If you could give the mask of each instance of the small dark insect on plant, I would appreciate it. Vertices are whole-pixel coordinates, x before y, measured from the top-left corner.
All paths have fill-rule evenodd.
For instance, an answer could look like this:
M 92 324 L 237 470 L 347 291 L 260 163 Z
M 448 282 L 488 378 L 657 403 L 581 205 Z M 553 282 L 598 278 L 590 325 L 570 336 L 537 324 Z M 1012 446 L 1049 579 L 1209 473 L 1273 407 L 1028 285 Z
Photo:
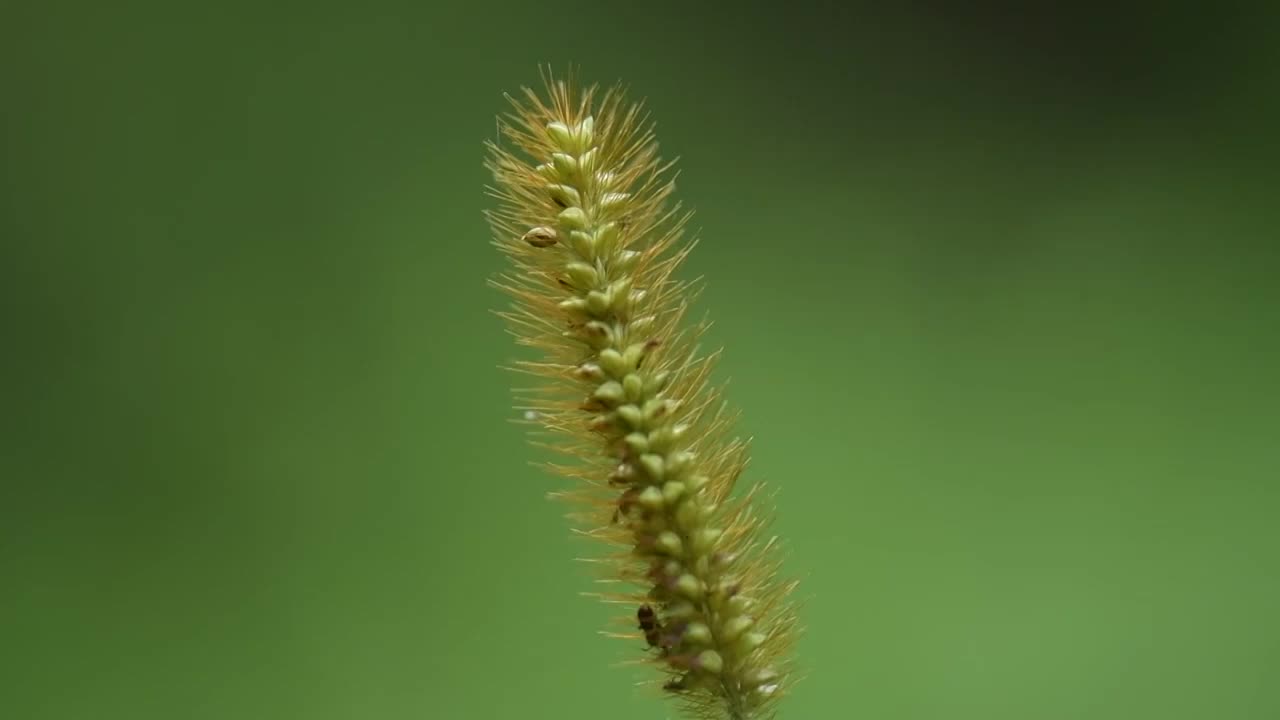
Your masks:
M 644 633 L 646 641 L 651 648 L 658 648 L 660 643 L 661 627 L 654 609 L 648 604 L 640 606 L 637 612 L 637 618 L 640 630 Z

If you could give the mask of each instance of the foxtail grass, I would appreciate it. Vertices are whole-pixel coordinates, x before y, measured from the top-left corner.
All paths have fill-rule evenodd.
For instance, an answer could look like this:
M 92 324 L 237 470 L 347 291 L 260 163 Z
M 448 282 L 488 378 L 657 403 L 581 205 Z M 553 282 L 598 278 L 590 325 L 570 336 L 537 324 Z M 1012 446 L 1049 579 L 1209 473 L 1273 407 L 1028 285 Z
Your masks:
M 690 214 L 673 201 L 673 165 L 661 158 L 648 113 L 619 87 L 603 90 L 545 73 L 542 92 L 525 88 L 499 120 L 502 137 L 487 148 L 497 207 L 488 212 L 494 243 L 511 264 L 491 282 L 512 298 L 511 308 L 501 313 L 519 344 L 536 349 L 538 359 L 516 361 L 513 369 L 538 378 L 535 387 L 520 393 L 518 407 L 542 444 L 564 459 L 545 466 L 574 483 L 554 496 L 571 504 L 576 532 L 600 542 L 603 551 L 595 560 L 619 590 L 597 595 L 623 609 L 615 636 L 636 643 L 639 658 L 659 670 L 651 685 L 678 702 L 690 717 L 757 720 L 774 716 L 776 703 L 793 686 L 792 651 L 798 628 L 791 596 L 795 584 L 779 578 L 778 540 L 765 534 L 770 509 L 763 485 L 736 488 L 748 462 L 748 443 L 732 433 L 735 418 L 710 375 L 720 352 L 703 353 L 698 342 L 709 324 L 687 318 L 701 283 L 679 277 L 678 270 L 697 242 L 686 237 Z

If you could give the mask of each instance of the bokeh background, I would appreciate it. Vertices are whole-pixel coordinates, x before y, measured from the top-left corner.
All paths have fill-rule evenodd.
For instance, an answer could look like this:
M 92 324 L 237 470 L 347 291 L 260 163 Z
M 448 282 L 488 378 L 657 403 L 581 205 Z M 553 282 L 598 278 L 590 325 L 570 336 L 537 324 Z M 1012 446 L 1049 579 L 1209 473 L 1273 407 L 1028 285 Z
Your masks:
M 502 267 L 484 226 L 482 150 L 506 91 L 537 82 L 537 63 L 578 63 L 587 80 L 626 82 L 652 105 L 665 151 L 682 157 L 681 199 L 697 207 L 703 240 L 686 273 L 705 274 L 730 395 L 757 441 L 752 473 L 781 487 L 779 524 L 808 602 L 802 660 L 810 676 L 783 708 L 783 718 L 1010 719 L 1280 718 L 1280 346 L 1277 5 L 1262 2 L 1138 7 L 1119 3 L 843 5 L 552 2 L 75 3 L 17 1 L 0 10 L 0 401 L 0 717 L 18 720 L 199 719 L 665 718 L 670 708 L 636 690 L 635 649 L 594 635 L 609 611 L 576 594 L 589 584 L 559 509 L 542 498 L 561 483 L 532 469 L 500 364 L 517 353 L 491 310 L 504 302 L 484 281 Z

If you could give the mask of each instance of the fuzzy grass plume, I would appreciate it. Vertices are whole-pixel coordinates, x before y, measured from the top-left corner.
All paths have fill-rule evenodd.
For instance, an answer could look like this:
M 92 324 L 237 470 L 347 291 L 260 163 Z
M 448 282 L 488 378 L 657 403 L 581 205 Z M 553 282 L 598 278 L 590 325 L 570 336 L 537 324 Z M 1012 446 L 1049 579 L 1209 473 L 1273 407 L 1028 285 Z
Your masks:
M 733 418 L 708 378 L 718 352 L 703 356 L 696 343 L 708 324 L 685 322 L 699 283 L 677 279 L 674 274 L 696 243 L 682 239 L 690 215 L 669 200 L 674 188 L 670 164 L 661 160 L 647 113 L 616 87 L 603 92 L 544 74 L 545 94 L 526 89 L 500 123 L 505 142 L 490 144 L 488 162 L 500 207 L 488 213 L 496 246 L 511 259 L 511 268 L 492 282 L 515 300 L 503 314 L 519 343 L 541 351 L 539 360 L 517 362 L 514 369 L 540 378 L 539 386 L 523 392 L 519 409 L 547 440 L 539 443 L 569 458 L 548 468 L 574 482 L 574 489 L 552 494 L 573 504 L 577 532 L 599 541 L 611 551 L 597 560 L 620 590 L 598 596 L 627 609 L 616 621 L 632 630 L 607 634 L 634 640 L 663 675 L 653 684 L 679 701 L 692 718 L 766 719 L 792 682 L 789 664 L 797 627 L 789 596 L 795 584 L 777 580 L 778 556 L 775 538 L 765 537 L 761 485 L 734 494 L 735 485 L 748 460 L 746 442 L 730 434 Z

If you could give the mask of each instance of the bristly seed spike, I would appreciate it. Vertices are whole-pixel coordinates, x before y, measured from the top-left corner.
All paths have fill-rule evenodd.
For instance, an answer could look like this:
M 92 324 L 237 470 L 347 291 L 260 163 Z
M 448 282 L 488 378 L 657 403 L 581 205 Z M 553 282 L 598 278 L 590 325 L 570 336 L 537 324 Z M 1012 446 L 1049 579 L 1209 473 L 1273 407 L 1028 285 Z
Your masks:
M 515 370 L 538 378 L 544 384 L 521 392 L 521 421 L 540 430 L 533 444 L 573 459 L 570 464 L 542 463 L 543 468 L 573 481 L 576 487 L 551 493 L 554 500 L 570 503 L 574 534 L 608 549 L 604 556 L 584 559 L 603 572 L 598 581 L 624 591 L 583 593 L 629 609 L 619 621 L 631 630 L 606 634 L 642 643 L 648 661 L 664 671 L 660 687 L 677 699 L 689 717 L 764 720 L 795 681 L 790 658 L 799 627 L 789 597 L 796 584 L 778 577 L 778 544 L 760 535 L 768 523 L 767 498 L 756 486 L 738 498 L 732 492 L 747 461 L 747 444 L 732 434 L 733 419 L 710 375 L 719 351 L 704 355 L 697 346 L 710 321 L 691 322 L 685 317 L 701 289 L 700 279 L 680 280 L 675 274 L 698 241 L 685 236 L 690 214 L 673 201 L 675 162 L 661 159 L 647 109 L 628 101 L 621 84 L 605 91 L 580 86 L 573 72 L 560 79 L 542 67 L 543 92 L 524 87 L 519 95 L 506 95 L 512 110 L 498 119 L 501 142 L 486 143 L 497 208 L 486 213 L 495 244 L 512 266 L 490 283 L 511 297 L 512 307 L 500 312 L 517 344 L 537 350 L 540 358 L 512 363 Z

